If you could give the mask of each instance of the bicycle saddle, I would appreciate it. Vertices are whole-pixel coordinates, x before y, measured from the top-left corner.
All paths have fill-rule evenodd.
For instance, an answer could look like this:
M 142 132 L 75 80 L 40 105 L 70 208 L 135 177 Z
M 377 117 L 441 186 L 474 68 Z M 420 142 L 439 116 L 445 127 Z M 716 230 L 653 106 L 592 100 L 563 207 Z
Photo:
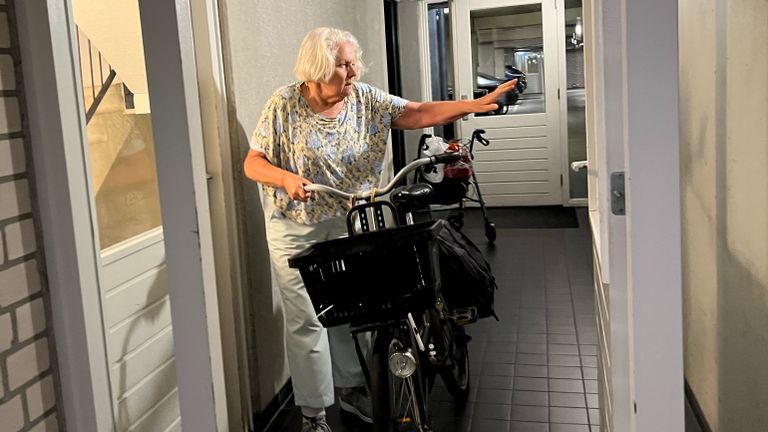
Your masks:
M 423 183 L 418 183 L 399 187 L 392 191 L 390 198 L 391 202 L 397 207 L 407 211 L 409 211 L 425 207 L 433 201 L 434 191 L 431 185 Z

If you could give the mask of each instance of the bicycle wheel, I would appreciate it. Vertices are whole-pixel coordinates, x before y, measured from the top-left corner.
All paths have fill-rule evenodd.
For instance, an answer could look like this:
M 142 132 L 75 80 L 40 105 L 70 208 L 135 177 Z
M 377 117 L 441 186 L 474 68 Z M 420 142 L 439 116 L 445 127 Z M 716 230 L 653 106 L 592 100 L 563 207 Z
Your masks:
M 393 333 L 385 330 L 380 330 L 377 335 L 372 356 L 371 381 L 374 424 L 373 432 L 414 432 L 429 431 L 423 379 L 419 364 L 420 359 L 417 350 L 408 348 L 415 347 L 409 335 L 402 332 Z M 390 358 L 395 352 L 402 353 L 410 352 L 415 362 L 415 369 L 411 375 L 406 378 L 401 378 L 392 373 L 390 367 Z
M 469 392 L 470 371 L 469 366 L 469 357 L 467 344 L 468 338 L 463 327 L 450 320 L 441 317 L 439 312 L 433 309 L 429 313 L 432 329 L 432 340 L 439 355 L 439 374 L 449 393 L 458 401 L 463 401 L 467 399 Z

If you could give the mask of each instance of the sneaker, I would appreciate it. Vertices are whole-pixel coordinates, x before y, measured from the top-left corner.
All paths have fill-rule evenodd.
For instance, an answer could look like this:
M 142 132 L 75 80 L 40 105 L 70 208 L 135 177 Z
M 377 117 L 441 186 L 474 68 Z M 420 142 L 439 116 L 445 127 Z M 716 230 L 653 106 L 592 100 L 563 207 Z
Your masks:
M 302 427 L 301 432 L 332 432 L 331 427 L 327 424 L 325 416 L 309 417 L 303 416 Z
M 343 389 L 339 398 L 339 404 L 341 409 L 356 415 L 363 421 L 367 423 L 373 423 L 372 415 L 371 402 L 370 398 L 364 388 L 359 387 L 357 388 Z

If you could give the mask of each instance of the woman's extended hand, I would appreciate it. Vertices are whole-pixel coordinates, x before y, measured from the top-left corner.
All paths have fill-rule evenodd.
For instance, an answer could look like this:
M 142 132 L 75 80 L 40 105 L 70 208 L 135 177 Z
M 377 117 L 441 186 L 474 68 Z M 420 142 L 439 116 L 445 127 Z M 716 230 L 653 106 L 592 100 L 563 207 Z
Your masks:
M 497 87 L 494 91 L 474 100 L 478 105 L 476 113 L 483 113 L 493 111 L 498 108 L 496 101 L 502 97 L 506 93 L 514 89 L 517 83 L 517 79 L 513 79 L 503 83 Z
M 308 180 L 291 172 L 285 171 L 282 178 L 282 186 L 285 190 L 291 199 L 306 202 L 311 198 L 311 192 L 305 191 L 304 186 L 313 183 Z

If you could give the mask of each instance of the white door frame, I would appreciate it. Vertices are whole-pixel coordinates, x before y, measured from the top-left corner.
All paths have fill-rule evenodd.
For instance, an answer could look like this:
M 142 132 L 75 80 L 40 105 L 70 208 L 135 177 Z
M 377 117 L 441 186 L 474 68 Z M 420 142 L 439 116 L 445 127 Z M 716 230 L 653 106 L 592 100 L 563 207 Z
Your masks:
M 156 155 L 161 206 L 166 246 L 166 257 L 182 425 L 184 431 L 228 431 L 228 422 L 222 348 L 205 158 L 202 120 L 195 59 L 194 39 L 190 4 L 188 0 L 164 1 L 140 0 L 139 5 L 147 71 Z
M 75 27 L 70 3 L 59 0 L 16 2 L 16 16 L 23 61 L 23 75 L 38 205 L 43 236 L 43 251 L 51 302 L 52 325 L 61 387 L 61 403 L 67 430 L 89 432 L 114 431 L 114 419 L 99 286 L 100 253 L 94 228 L 95 220 L 88 176 L 88 159 L 83 150 L 86 138 L 81 79 L 76 66 L 79 62 L 78 48 L 71 34 Z
M 604 379 L 609 399 L 601 404 L 602 427 L 610 432 L 639 431 L 677 432 L 684 430 L 680 201 L 679 183 L 677 2 L 664 0 L 630 1 L 587 0 L 585 4 L 589 43 L 587 56 L 588 110 L 587 126 L 589 158 L 590 215 L 595 243 L 596 279 L 601 282 L 598 291 L 599 315 L 610 324 L 603 335 L 609 342 L 600 344 L 609 347 L 611 364 Z M 611 213 L 609 172 L 625 171 L 626 217 Z M 655 70 L 665 71 L 660 77 L 651 84 L 647 77 Z
M 253 428 L 250 370 L 244 304 L 244 291 L 246 287 L 243 275 L 245 252 L 245 244 L 241 241 L 243 224 L 238 196 L 236 178 L 242 178 L 242 173 L 234 168 L 242 165 L 238 149 L 232 149 L 230 134 L 226 84 L 219 14 L 219 1 L 215 0 L 191 1 L 193 29 L 195 41 L 195 57 L 200 95 L 211 218 L 220 318 L 229 425 L 231 431 L 249 430 Z
M 43 231 L 46 272 L 51 296 L 52 323 L 61 382 L 61 402 L 67 430 L 100 432 L 114 429 L 105 341 L 101 311 L 98 273 L 100 254 L 94 231 L 94 213 L 87 175 L 88 160 L 83 150 L 86 138 L 80 77 L 77 68 L 79 57 L 72 33 L 75 27 L 70 2 L 65 0 L 16 2 L 17 22 L 23 60 L 26 101 L 41 223 Z M 155 140 L 164 144 L 157 151 L 162 212 L 164 221 L 173 221 L 164 229 L 168 259 L 169 288 L 173 312 L 177 371 L 183 430 L 189 431 L 227 431 L 228 426 L 218 309 L 200 112 L 189 1 L 181 0 L 174 2 L 141 2 L 144 39 L 153 41 L 145 48 L 152 92 L 153 118 Z

